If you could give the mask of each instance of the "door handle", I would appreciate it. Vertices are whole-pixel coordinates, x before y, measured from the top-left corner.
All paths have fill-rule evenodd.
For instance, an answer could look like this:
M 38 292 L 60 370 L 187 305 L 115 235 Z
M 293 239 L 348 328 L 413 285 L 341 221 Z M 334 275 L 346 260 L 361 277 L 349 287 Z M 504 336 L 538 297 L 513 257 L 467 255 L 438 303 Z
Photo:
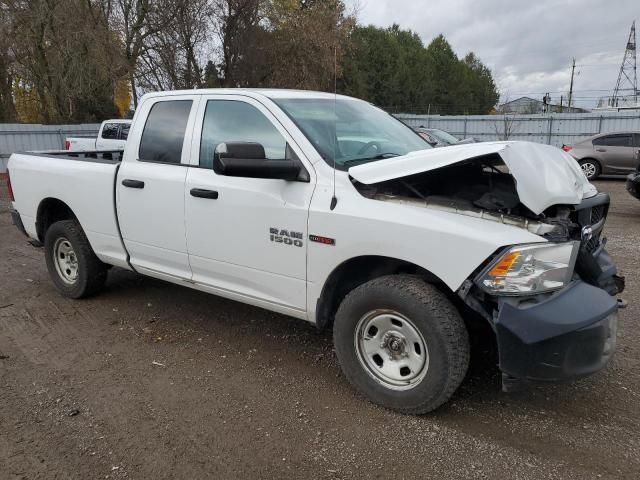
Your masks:
M 141 189 L 144 188 L 145 184 L 143 181 L 130 179 L 125 179 L 122 181 L 122 185 L 126 187 L 133 188 Z
M 203 189 L 198 188 L 194 188 L 190 190 L 190 192 L 191 196 L 200 198 L 213 199 L 218 199 L 218 192 L 213 190 Z
M 596 151 L 601 152 L 606 152 L 607 150 L 602 148 L 598 148 L 597 150 L 596 148 Z

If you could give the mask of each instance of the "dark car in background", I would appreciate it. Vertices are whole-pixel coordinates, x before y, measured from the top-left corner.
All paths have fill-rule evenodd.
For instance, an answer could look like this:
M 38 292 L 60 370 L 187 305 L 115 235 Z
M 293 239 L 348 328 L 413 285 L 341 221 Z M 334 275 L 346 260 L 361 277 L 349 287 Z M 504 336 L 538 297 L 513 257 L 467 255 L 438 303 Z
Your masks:
M 563 145 L 562 149 L 570 154 L 577 160 L 588 179 L 592 180 L 603 174 L 628 174 L 636 169 L 640 161 L 640 132 L 613 132 L 591 136 L 572 145 Z
M 635 171 L 627 176 L 626 184 L 626 188 L 629 193 L 636 198 L 640 200 L 640 163 Z
M 421 127 L 413 128 L 419 135 L 433 147 L 440 147 L 454 145 L 458 144 L 475 143 L 475 139 L 472 138 L 460 139 L 449 133 L 443 130 L 432 128 Z

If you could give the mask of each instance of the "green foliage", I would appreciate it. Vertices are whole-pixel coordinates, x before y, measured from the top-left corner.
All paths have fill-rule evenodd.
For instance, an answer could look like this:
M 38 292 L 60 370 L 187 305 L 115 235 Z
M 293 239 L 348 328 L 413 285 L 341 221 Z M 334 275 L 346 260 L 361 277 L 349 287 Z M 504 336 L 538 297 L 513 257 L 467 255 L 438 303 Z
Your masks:
M 344 59 L 343 74 L 340 83 L 340 91 L 372 102 L 392 112 L 434 113 L 449 114 L 477 114 L 488 113 L 498 100 L 498 94 L 490 71 L 472 52 L 460 61 L 443 35 L 439 35 L 425 48 L 418 35 L 409 30 L 402 30 L 395 23 L 391 28 L 383 29 L 372 26 L 356 28 L 351 35 L 349 48 Z

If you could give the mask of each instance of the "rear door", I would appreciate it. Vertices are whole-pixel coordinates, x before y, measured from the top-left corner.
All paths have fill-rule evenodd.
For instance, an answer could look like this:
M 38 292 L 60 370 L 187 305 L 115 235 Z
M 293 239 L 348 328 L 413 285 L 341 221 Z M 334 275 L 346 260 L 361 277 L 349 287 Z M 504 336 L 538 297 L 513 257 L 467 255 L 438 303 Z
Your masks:
M 306 262 L 308 210 L 315 183 L 314 172 L 289 134 L 265 106 L 253 98 L 225 95 L 209 95 L 203 97 L 194 134 L 193 156 L 195 164 L 189 170 L 186 187 L 186 224 L 189 256 L 195 282 L 212 287 L 222 294 L 240 295 L 244 301 L 302 317 L 306 307 Z M 292 158 L 299 161 L 309 176 L 306 181 L 292 181 L 224 176 L 215 172 L 212 167 L 216 146 L 228 142 L 257 142 L 263 146 L 268 159 Z M 194 191 L 216 191 L 215 198 L 194 197 Z
M 180 95 L 149 99 L 140 106 L 130 137 L 132 141 L 127 144 L 117 180 L 117 209 L 121 232 L 132 265 L 138 270 L 151 275 L 163 274 L 182 279 L 191 279 L 191 271 L 187 255 L 184 216 L 184 191 L 191 141 L 191 134 L 196 113 L 198 95 Z
M 636 161 L 636 150 L 633 145 L 633 136 L 630 134 L 613 134 L 600 137 L 593 140 L 593 146 L 596 153 L 601 160 L 604 173 L 622 173 L 629 172 L 635 169 Z

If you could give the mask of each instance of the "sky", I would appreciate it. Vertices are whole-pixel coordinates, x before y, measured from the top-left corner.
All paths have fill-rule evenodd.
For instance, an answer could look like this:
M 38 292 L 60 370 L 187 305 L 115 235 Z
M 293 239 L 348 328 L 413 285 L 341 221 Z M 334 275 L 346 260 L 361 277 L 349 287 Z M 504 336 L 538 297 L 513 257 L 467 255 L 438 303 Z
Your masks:
M 356 9 L 359 23 L 384 27 L 395 23 L 418 34 L 426 45 L 438 34 L 443 33 L 460 58 L 472 50 L 491 69 L 503 102 L 524 96 L 541 99 L 546 92 L 550 93 L 553 103 L 559 103 L 563 94 L 565 106 L 570 83 L 572 58 L 576 60 L 573 106 L 594 107 L 598 97 L 611 94 L 616 84 L 632 21 L 637 19 L 640 41 L 640 0 L 530 0 L 346 0 L 348 7 Z

